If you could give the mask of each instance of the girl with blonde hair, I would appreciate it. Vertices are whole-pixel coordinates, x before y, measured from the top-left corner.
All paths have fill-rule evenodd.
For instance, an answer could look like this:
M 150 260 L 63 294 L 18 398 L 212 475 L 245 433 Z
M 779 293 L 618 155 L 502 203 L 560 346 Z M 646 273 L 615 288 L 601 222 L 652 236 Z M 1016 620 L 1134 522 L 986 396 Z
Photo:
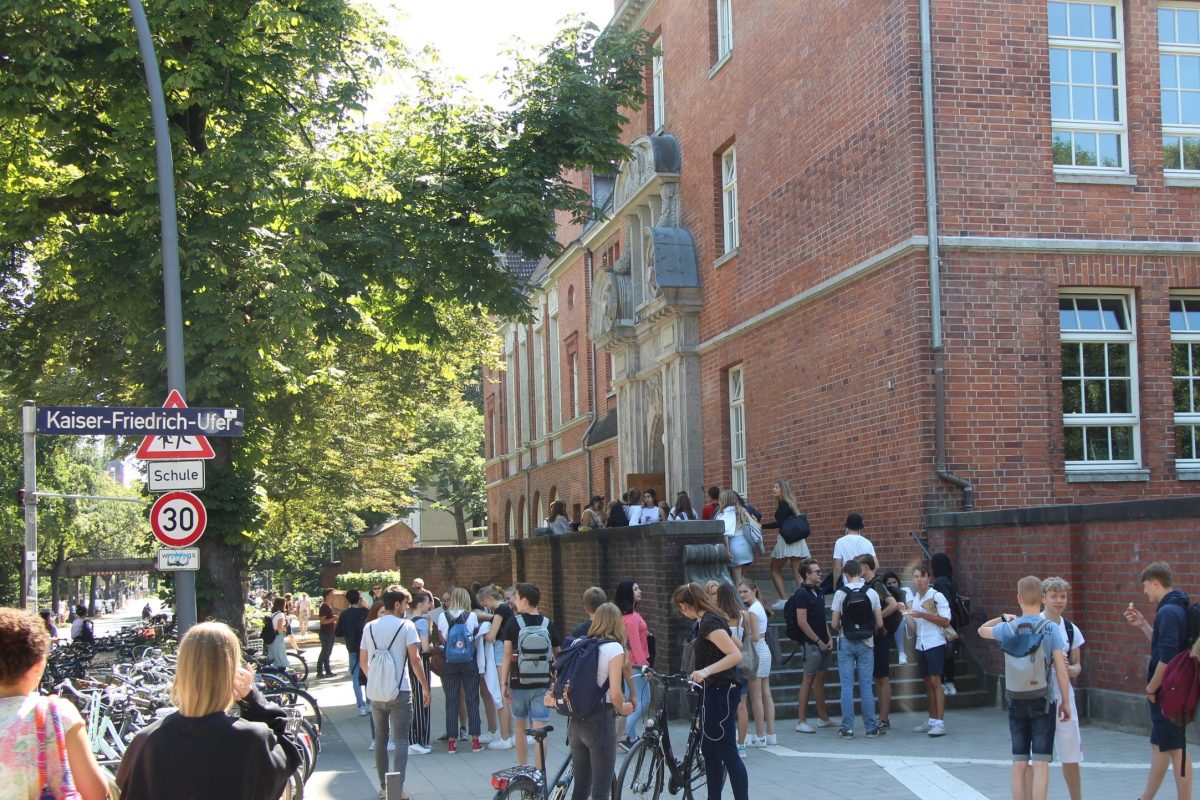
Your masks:
M 774 521 L 763 525 L 763 530 L 774 529 L 781 531 L 770 555 L 771 579 L 779 598 L 770 609 L 774 611 L 782 610 L 789 595 L 786 591 L 783 573 L 785 565 L 790 566 L 798 590 L 804 581 L 799 571 L 804 558 L 810 558 L 810 551 L 805 539 L 790 544 L 782 537 L 782 528 L 787 519 L 801 515 L 800 506 L 788 481 L 780 478 L 773 486 L 773 493 L 777 500 Z
M 754 632 L 750 637 L 758 659 L 758 667 L 754 675 L 747 675 L 749 687 L 748 694 L 754 717 L 756 734 L 750 745 L 761 747 L 776 745 L 775 722 L 775 708 L 770 688 L 770 673 L 772 665 L 772 654 L 766 639 L 770 613 L 763 607 L 756 582 L 745 578 L 738 586 L 739 597 L 747 608 L 746 615 Z
M 727 489 L 720 494 L 718 501 L 719 510 L 714 518 L 724 523 L 724 533 L 727 548 L 730 554 L 730 571 L 735 584 L 742 580 L 742 568 L 754 560 L 753 550 L 744 533 L 743 526 L 756 523 L 741 504 L 739 496 L 735 491 Z
M 186 797 L 195 800 L 276 800 L 301 761 L 300 751 L 286 734 L 287 714 L 282 708 L 266 701 L 254 685 L 252 673 L 241 664 L 241 644 L 236 634 L 222 622 L 203 622 L 191 628 L 179 644 L 175 679 L 170 692 L 178 711 L 150 725 L 135 736 L 121 761 L 116 780 L 123 800 L 143 800 Z M 186 753 L 188 769 L 180 769 L 180 753 Z M 226 713 L 236 702 L 240 719 Z
M 465 699 L 468 732 L 471 738 L 473 752 L 483 751 L 484 746 L 479 740 L 481 729 L 480 716 L 479 671 L 474 657 L 467 662 L 453 663 L 447 658 L 442 677 L 445 696 L 447 749 L 451 753 L 457 752 L 457 739 L 460 731 L 459 704 L 460 695 Z M 445 612 L 438 619 L 438 628 L 443 642 L 448 642 L 450 629 L 457 624 L 465 624 L 467 636 L 474 642 L 479 626 L 479 618 L 473 613 L 470 593 L 463 587 L 454 587 L 449 592 L 449 600 Z

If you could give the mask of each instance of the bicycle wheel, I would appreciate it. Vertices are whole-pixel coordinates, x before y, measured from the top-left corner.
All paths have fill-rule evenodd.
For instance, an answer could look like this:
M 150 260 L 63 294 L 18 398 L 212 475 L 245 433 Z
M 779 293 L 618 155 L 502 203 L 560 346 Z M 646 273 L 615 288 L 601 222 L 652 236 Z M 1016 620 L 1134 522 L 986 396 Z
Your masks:
M 512 779 L 506 789 L 501 790 L 495 795 L 494 800 L 541 800 L 541 795 L 535 782 L 528 778 L 518 777 Z
M 322 722 L 322 715 L 317 701 L 306 691 L 293 687 L 283 687 L 279 688 L 264 689 L 262 694 L 269 700 L 286 708 L 299 708 L 302 718 L 308 720 L 319 732 Z
M 302 653 L 294 651 L 287 651 L 289 669 L 294 675 L 298 683 L 306 683 L 309 673 L 309 667 Z
M 707 776 L 703 754 L 697 745 L 690 761 L 690 768 L 683 792 L 684 800 L 694 800 L 707 797 Z
M 652 744 L 643 736 L 626 755 L 618 775 L 613 800 L 639 800 L 643 798 L 657 800 L 663 789 L 664 765 L 662 753 L 656 741 Z

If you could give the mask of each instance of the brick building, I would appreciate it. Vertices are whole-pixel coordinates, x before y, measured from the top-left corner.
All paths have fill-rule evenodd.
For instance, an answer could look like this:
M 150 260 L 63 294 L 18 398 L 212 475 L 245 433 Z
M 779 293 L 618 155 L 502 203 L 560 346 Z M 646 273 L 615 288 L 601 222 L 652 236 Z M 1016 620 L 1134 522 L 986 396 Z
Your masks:
M 986 613 L 1010 606 L 1017 576 L 1060 573 L 1076 584 L 1073 612 L 1088 635 L 1090 657 L 1083 676 L 1093 717 L 1139 720 L 1146 642 L 1120 619 L 1120 609 L 1141 597 L 1136 572 L 1155 557 L 1175 563 L 1182 587 L 1199 594 L 1200 449 L 1200 3 L 1144 0 L 935 0 L 924 28 L 926 0 L 836 0 L 801 4 L 786 0 L 624 0 L 610 24 L 652 31 L 662 50 L 646 77 L 650 102 L 626 128 L 633 155 L 616 178 L 608 221 L 564 233 L 565 252 L 532 280 L 540 323 L 505 329 L 507 372 L 487 385 L 490 537 L 496 542 L 529 534 L 553 495 L 568 499 L 568 511 L 592 493 L 612 497 L 631 474 L 662 473 L 669 492 L 731 485 L 767 511 L 774 480 L 790 479 L 813 524 L 812 551 L 827 559 L 847 511 L 862 511 L 886 568 L 903 568 L 921 558 L 911 531 L 954 556 L 964 589 Z M 617 434 L 592 446 L 586 433 L 611 429 L 616 414 Z

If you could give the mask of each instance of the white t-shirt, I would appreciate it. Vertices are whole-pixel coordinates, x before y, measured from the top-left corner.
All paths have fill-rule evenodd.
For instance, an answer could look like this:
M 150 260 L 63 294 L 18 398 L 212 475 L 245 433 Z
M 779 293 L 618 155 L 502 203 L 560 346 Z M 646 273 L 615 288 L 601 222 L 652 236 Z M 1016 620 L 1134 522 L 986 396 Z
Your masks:
M 631 509 L 631 514 L 637 514 L 637 522 L 631 522 L 631 524 L 647 524 L 656 523 L 661 521 L 661 510 L 657 507 L 647 507 L 644 506 Z
M 944 628 L 926 620 L 917 618 L 916 623 L 916 642 L 915 649 L 919 651 L 931 649 L 947 644 Z M 948 620 L 952 618 L 948 602 L 945 596 L 930 586 L 924 595 L 914 596 L 911 609 L 929 613 L 928 609 L 924 608 L 924 603 L 931 598 L 935 600 L 936 615 Z
M 1060 619 L 1056 625 L 1060 633 L 1060 642 L 1063 650 L 1067 665 L 1071 665 L 1071 658 L 1070 651 L 1081 646 L 1085 643 L 1085 638 L 1079 626 L 1072 620 L 1073 633 L 1070 638 L 1070 650 L 1068 649 L 1068 636 L 1065 621 Z M 1053 701 L 1058 704 L 1061 700 L 1057 677 L 1051 679 Z M 1072 718 L 1075 718 L 1075 711 L 1074 688 L 1070 683 Z M 1045 613 L 1040 614 L 1045 619 Z
M 683 511 L 677 511 L 674 507 L 669 511 L 668 520 L 695 520 L 699 518 L 694 513 Z
M 757 630 L 760 640 L 764 637 L 767 630 L 768 622 L 768 618 L 765 610 L 760 601 L 757 600 L 747 609 L 748 613 L 753 614 L 758 620 Z
M 608 670 L 611 660 L 616 657 L 624 654 L 624 649 L 619 642 L 608 642 L 601 645 L 598 652 L 597 667 L 597 686 L 603 688 L 605 682 L 608 678 Z M 608 693 L 605 693 L 603 703 L 609 703 L 609 698 Z
M 388 648 L 401 675 L 399 691 L 412 691 L 407 667 L 408 647 L 413 644 L 419 644 L 419 635 L 415 626 L 411 621 L 401 619 L 390 614 L 384 614 L 365 626 L 360 647 L 366 654 L 365 660 L 369 667 L 371 655 L 378 649 Z
M 872 543 L 865 537 L 859 534 L 847 533 L 838 539 L 835 543 L 833 554 L 833 558 L 841 560 L 843 565 L 861 555 L 868 554 L 875 557 L 876 553 Z
M 864 585 L 865 581 L 861 577 L 856 580 L 845 583 L 844 587 L 840 588 L 835 592 L 831 606 L 831 611 L 841 615 L 846 596 L 846 589 L 856 589 Z M 868 588 L 865 593 L 870 602 L 873 611 L 881 611 L 882 607 L 880 598 L 874 589 Z M 874 636 L 861 640 L 867 647 L 873 647 Z
M 284 612 L 275 612 L 272 616 L 272 625 L 278 633 L 281 626 L 283 627 L 283 632 L 278 635 L 285 635 L 288 633 L 289 629 L 286 616 Z
M 453 621 L 458 619 L 464 612 L 452 612 L 447 609 L 437 620 L 437 625 L 444 643 L 448 637 L 449 629 Z M 468 611 L 466 622 L 467 633 L 473 638 L 480 626 L 479 620 L 476 614 L 472 611 Z

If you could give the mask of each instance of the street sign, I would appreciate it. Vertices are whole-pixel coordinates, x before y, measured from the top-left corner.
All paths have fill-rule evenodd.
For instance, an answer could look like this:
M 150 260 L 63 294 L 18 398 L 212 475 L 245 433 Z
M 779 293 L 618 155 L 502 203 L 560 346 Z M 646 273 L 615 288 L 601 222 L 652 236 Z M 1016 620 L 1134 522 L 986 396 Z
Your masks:
M 244 434 L 244 410 L 236 408 L 189 408 L 184 405 L 165 405 L 161 408 L 147 407 L 86 407 L 64 406 L 38 407 L 37 412 L 36 433 L 48 435 L 116 435 L 133 436 L 153 434 L 172 436 L 239 436 Z
M 178 549 L 161 550 L 157 552 L 157 570 L 164 571 L 199 570 L 199 548 L 180 548 Z
M 203 460 L 188 460 L 186 461 L 151 461 L 147 466 L 147 481 L 149 491 L 153 493 L 179 491 L 203 490 L 205 486 L 205 469 Z
M 205 435 L 241 435 L 244 429 L 244 422 L 241 418 L 242 409 L 222 409 L 228 416 L 222 418 L 212 415 L 202 418 L 203 426 L 198 423 L 195 431 L 190 433 L 178 432 L 150 435 L 144 438 L 135 455 L 138 459 L 151 460 L 212 459 L 215 454 Z M 175 409 L 174 413 L 185 413 L 191 411 L 178 391 L 172 389 L 164 403 L 163 409 Z M 224 432 L 233 429 L 236 422 L 236 433 Z
M 176 491 L 161 495 L 151 507 L 150 522 L 154 535 L 160 542 L 169 547 L 188 547 L 200 539 L 206 527 L 207 519 L 205 507 L 197 496 L 188 492 Z

